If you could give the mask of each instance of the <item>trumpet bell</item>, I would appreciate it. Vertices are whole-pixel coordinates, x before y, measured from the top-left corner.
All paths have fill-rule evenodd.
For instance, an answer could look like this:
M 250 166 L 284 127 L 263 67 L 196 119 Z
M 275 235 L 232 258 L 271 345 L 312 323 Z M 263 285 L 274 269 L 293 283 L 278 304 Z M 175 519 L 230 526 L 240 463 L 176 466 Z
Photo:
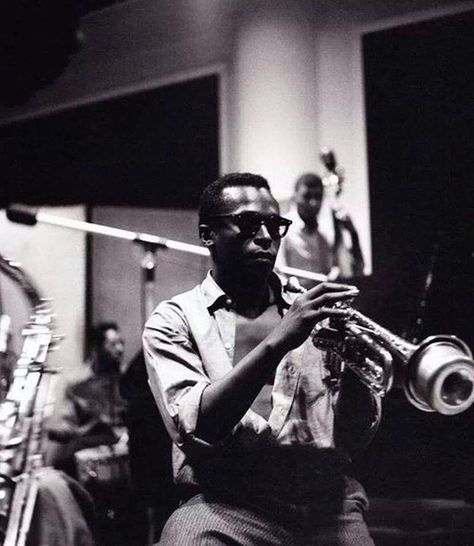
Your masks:
M 407 363 L 403 386 L 405 394 L 410 402 L 416 407 L 421 410 L 430 412 L 434 411 L 446 415 L 456 415 L 466 410 L 474 403 L 474 363 L 470 349 L 466 344 L 455 336 L 437 335 L 425 339 L 410 357 Z

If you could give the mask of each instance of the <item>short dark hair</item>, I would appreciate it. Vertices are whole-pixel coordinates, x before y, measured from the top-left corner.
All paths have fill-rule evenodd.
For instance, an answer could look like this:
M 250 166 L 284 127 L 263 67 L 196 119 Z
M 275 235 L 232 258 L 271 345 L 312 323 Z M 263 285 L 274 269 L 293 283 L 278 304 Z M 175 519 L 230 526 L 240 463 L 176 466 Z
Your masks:
M 262 176 L 250 173 L 239 173 L 237 172 L 224 175 L 209 184 L 202 192 L 199 203 L 199 222 L 205 221 L 208 218 L 219 213 L 222 202 L 222 193 L 225 188 L 231 187 L 250 186 L 258 189 L 263 188 L 271 192 L 268 181 Z
M 102 346 L 105 340 L 105 335 L 108 330 L 112 329 L 118 332 L 119 328 L 116 322 L 112 321 L 104 321 L 99 323 L 90 329 L 89 336 L 89 345 L 90 349 L 96 349 Z
M 311 188 L 318 187 L 323 188 L 323 184 L 322 180 L 320 176 L 314 173 L 304 173 L 298 177 L 295 183 L 295 191 L 298 191 L 301 186 L 304 185 Z

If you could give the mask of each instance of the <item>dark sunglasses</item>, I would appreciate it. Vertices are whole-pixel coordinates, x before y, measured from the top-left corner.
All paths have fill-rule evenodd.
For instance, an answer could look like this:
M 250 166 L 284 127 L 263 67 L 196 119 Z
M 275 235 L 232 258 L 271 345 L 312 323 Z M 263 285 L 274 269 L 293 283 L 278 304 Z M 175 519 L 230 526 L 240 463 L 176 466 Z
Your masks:
M 210 221 L 216 219 L 229 218 L 239 229 L 242 235 L 246 238 L 254 237 L 260 229 L 261 225 L 265 225 L 272 239 L 279 239 L 285 236 L 292 221 L 275 214 L 267 215 L 263 215 L 257 212 L 251 211 L 247 211 L 237 214 L 226 214 L 210 216 L 204 221 Z

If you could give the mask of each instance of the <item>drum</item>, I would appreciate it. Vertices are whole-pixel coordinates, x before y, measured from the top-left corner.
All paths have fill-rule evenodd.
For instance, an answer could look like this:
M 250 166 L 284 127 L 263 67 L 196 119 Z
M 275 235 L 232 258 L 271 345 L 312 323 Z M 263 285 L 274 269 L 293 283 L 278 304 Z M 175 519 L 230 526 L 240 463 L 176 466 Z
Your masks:
M 95 447 L 83 449 L 75 453 L 75 459 L 78 479 L 81 484 L 110 484 L 119 483 L 123 485 L 128 484 L 130 479 L 128 451 L 128 446 L 122 443 L 118 443 L 114 445 L 100 445 Z

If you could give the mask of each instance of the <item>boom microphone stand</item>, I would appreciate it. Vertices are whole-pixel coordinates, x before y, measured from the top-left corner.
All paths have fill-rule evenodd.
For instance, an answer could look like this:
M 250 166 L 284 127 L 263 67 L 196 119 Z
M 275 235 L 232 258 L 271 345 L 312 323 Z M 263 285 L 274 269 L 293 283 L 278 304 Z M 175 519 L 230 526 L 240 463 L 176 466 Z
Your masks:
M 201 256 L 209 256 L 208 249 L 195 245 L 165 238 L 154 235 L 127 230 L 84 221 L 76 220 L 45 213 L 20 206 L 15 206 L 7 209 L 6 213 L 9 220 L 18 223 L 33 226 L 39 223 L 47 224 L 70 229 L 127 240 L 141 245 L 144 250 L 144 257 L 140 264 L 142 272 L 142 320 L 143 324 L 151 314 L 156 304 L 154 300 L 156 257 L 157 250 L 175 250 Z M 277 270 L 283 275 L 289 277 L 296 277 L 321 282 L 327 280 L 327 276 L 322 274 L 285 266 L 281 266 Z
M 116 228 L 95 223 L 71 219 L 33 210 L 24 207 L 16 206 L 7 209 L 6 213 L 9 220 L 14 222 L 32 226 L 41 223 L 99 235 L 122 239 L 141 245 L 144 252 L 144 256 L 140 263 L 141 271 L 141 287 L 142 303 L 141 307 L 142 323 L 150 316 L 156 304 L 154 294 L 155 288 L 156 255 L 158 250 L 175 250 L 187 252 L 195 255 L 208 256 L 208 250 L 195 245 L 175 241 L 154 235 Z

